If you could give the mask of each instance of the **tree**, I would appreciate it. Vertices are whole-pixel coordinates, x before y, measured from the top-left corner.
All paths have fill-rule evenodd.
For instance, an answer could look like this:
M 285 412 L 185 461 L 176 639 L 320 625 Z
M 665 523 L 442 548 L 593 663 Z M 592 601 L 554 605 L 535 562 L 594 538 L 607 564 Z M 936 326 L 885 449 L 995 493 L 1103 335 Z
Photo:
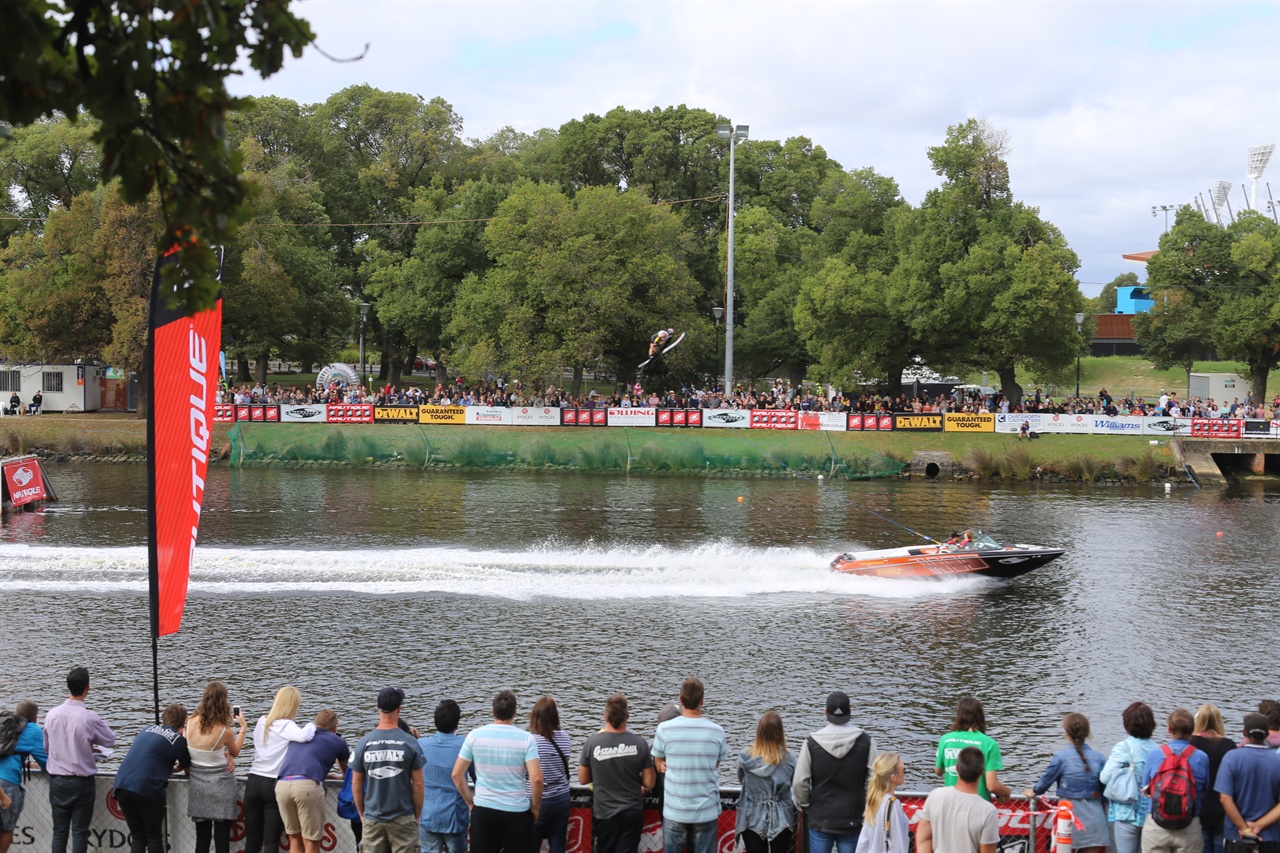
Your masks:
M 13 210 L 16 215 L 42 221 L 54 208 L 69 210 L 74 198 L 98 186 L 99 152 L 93 138 L 97 125 L 91 118 L 73 122 L 58 115 L 41 119 L 28 126 L 13 129 L 11 139 L 0 141 L 0 184 L 17 203 Z
M 1190 387 L 1190 376 L 1196 359 L 1206 357 L 1207 343 L 1205 333 L 1207 317 L 1189 294 L 1181 290 L 1172 288 L 1158 293 L 1151 310 L 1137 314 L 1133 318 L 1135 337 L 1143 355 L 1160 371 L 1180 366 L 1186 374 L 1188 394 Z
M 58 113 L 75 118 L 86 112 L 100 123 L 92 138 L 102 147 L 101 176 L 104 184 L 116 179 L 125 200 L 141 205 L 155 191 L 165 224 L 156 249 L 181 246 L 180 263 L 171 269 L 192 279 L 193 286 L 185 290 L 188 309 L 211 306 L 218 289 L 212 246 L 229 242 L 235 231 L 238 209 L 247 194 L 238 163 L 226 144 L 226 115 L 241 104 L 226 91 L 225 79 L 243 61 L 265 78 L 281 68 L 286 50 L 298 56 L 313 37 L 307 22 L 293 16 L 283 0 L 104 0 L 95 3 L 60 0 L 8 0 L 0 14 L 0 121 L 21 126 Z

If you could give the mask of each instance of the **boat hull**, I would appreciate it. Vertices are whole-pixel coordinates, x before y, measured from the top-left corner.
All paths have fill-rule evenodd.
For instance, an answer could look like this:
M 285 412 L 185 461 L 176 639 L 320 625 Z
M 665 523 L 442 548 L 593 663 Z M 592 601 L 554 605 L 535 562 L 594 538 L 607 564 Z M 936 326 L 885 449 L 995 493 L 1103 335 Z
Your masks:
M 841 573 L 863 576 L 890 578 L 917 578 L 936 579 L 969 575 L 977 575 L 1005 579 L 1021 576 L 1063 555 L 1063 550 L 1034 546 L 1018 545 L 972 551 L 950 551 L 934 546 L 842 554 L 831 563 L 832 569 Z

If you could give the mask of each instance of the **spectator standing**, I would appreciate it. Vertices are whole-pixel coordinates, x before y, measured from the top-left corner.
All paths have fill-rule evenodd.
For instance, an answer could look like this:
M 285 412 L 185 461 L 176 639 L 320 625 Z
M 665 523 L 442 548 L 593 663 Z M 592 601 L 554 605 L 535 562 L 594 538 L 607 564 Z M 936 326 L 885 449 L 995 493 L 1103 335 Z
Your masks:
M 607 700 L 605 710 L 605 728 L 586 739 L 579 761 L 578 777 L 580 784 L 593 786 L 593 803 L 592 824 L 596 853 L 637 853 L 643 829 L 643 792 L 656 786 L 656 776 L 648 743 L 644 738 L 627 730 L 629 711 L 626 697 L 618 692 Z
M 541 807 L 534 828 L 534 847 L 539 850 L 543 839 L 548 840 L 548 853 L 564 853 L 567 839 L 570 800 L 569 755 L 572 749 L 569 735 L 561 730 L 557 705 L 552 697 L 545 695 L 536 701 L 530 715 L 529 729 L 536 743 L 544 782 Z M 526 790 L 531 796 L 531 784 L 526 782 Z
M 953 765 L 958 781 L 953 785 L 935 789 L 929 793 L 919 815 L 916 834 L 916 853 L 996 853 L 999 840 L 999 819 L 995 807 L 979 793 L 979 783 L 986 771 L 987 758 L 979 747 L 969 746 L 961 749 Z
M 72 853 L 86 853 L 89 833 L 95 802 L 96 750 L 105 750 L 115 745 L 115 735 L 98 714 L 87 709 L 86 700 L 90 687 L 89 671 L 83 667 L 74 667 L 67 676 L 69 698 L 46 714 L 44 733 L 52 824 L 52 853 L 66 853 L 69 837 Z
M 410 853 L 417 848 L 419 823 L 424 801 L 423 756 L 415 737 L 401 728 L 399 716 L 405 693 L 397 687 L 385 687 L 378 693 L 379 724 L 361 739 L 353 752 L 353 798 L 363 826 L 362 853 Z
M 1187 753 L 1187 760 L 1193 773 L 1195 786 L 1195 800 L 1193 814 L 1198 815 L 1202 809 L 1204 793 L 1208 784 L 1208 757 L 1190 745 L 1189 740 L 1194 730 L 1194 718 L 1188 710 L 1178 707 L 1167 717 L 1167 729 L 1171 739 L 1167 745 L 1154 749 L 1147 757 L 1141 786 L 1147 790 L 1167 755 Z M 1160 825 L 1160 820 L 1153 807 L 1152 819 L 1144 825 L 1141 844 L 1143 853 L 1176 853 L 1180 851 L 1199 853 L 1203 850 L 1203 838 L 1198 817 L 1193 817 L 1186 827 L 1173 829 Z
M 959 753 L 964 748 L 970 746 L 977 747 L 985 757 L 985 772 L 978 782 L 978 794 L 985 799 L 990 799 L 993 793 L 998 801 L 1005 802 L 1011 793 L 1009 788 L 998 779 L 998 771 L 1003 770 L 1002 758 L 998 744 L 986 734 L 985 714 L 981 701 L 972 697 L 963 697 L 958 702 L 952 728 L 939 740 L 935 765 L 935 773 L 943 778 L 943 785 L 955 785 L 958 777 L 955 769 Z M 966 539 L 971 535 L 966 530 Z
M 451 774 L 455 787 L 471 809 L 470 849 L 474 853 L 534 853 L 533 828 L 540 812 L 544 782 L 536 742 L 533 736 L 513 725 L 518 701 L 510 690 L 504 690 L 495 695 L 492 705 L 493 722 L 473 730 L 465 738 Z M 475 791 L 473 795 L 467 784 L 467 771 L 475 764 Z
M 181 732 L 187 720 L 187 711 L 182 704 L 171 704 L 163 712 L 160 724 L 145 728 L 135 739 L 115 776 L 114 797 L 123 813 L 130 832 L 130 853 L 166 853 L 163 824 L 166 812 L 166 792 L 168 780 L 175 767 L 186 769 L 190 764 L 187 742 Z
M 1280 849 L 1280 827 L 1273 823 L 1261 829 L 1254 824 L 1277 809 L 1280 798 L 1280 760 L 1266 744 L 1269 728 L 1268 719 L 1261 714 L 1251 713 L 1244 717 L 1245 745 L 1237 750 L 1227 753 L 1222 762 L 1214 790 L 1220 795 L 1222 806 L 1227 818 L 1226 839 L 1231 842 L 1258 839 L 1263 849 Z
M 1109 840 L 1106 814 L 1102 804 L 1103 785 L 1100 780 L 1100 773 L 1107 759 L 1085 743 L 1090 734 L 1089 721 L 1083 714 L 1069 713 L 1063 718 L 1063 731 L 1072 746 L 1058 752 L 1053 756 L 1047 769 L 1033 787 L 1025 792 L 1028 797 L 1041 797 L 1056 781 L 1058 798 L 1070 801 L 1077 824 L 1073 832 L 1071 846 L 1073 850 L 1082 850 L 1086 853 L 1105 853 Z
M 657 770 L 665 774 L 663 812 L 663 843 L 665 853 L 682 853 L 687 845 L 691 853 L 713 853 L 716 847 L 718 818 L 720 811 L 717 764 L 728 756 L 723 728 L 703 716 L 704 686 L 700 679 L 691 676 L 683 681 L 680 693 L 681 715 L 658 726 L 652 752 Z
M 895 795 L 897 787 L 903 783 L 905 778 L 905 765 L 899 754 L 888 752 L 878 755 L 873 765 L 872 777 L 868 784 L 866 807 L 864 811 L 863 827 L 859 836 L 856 853 L 909 853 L 911 841 L 909 823 L 900 801 Z
M 9 802 L 0 812 L 0 853 L 7 853 L 13 839 L 13 834 L 25 803 L 25 791 L 23 787 L 23 765 L 29 759 L 34 759 L 42 769 L 46 767 L 46 760 L 44 732 L 37 723 L 38 707 L 34 701 L 24 700 L 17 704 L 11 725 L 19 728 L 12 752 L 0 759 L 0 788 Z
M 245 853 L 277 853 L 283 824 L 275 794 L 277 779 L 289 743 L 308 742 L 315 737 L 315 726 L 311 723 L 301 727 L 294 721 L 301 703 L 300 693 L 295 687 L 286 685 L 278 691 L 268 712 L 257 721 L 253 735 L 254 756 L 244 789 Z
M 1268 719 L 1268 734 L 1264 744 L 1270 748 L 1275 749 L 1280 748 L 1280 701 L 1270 700 L 1261 700 L 1258 705 L 1258 713 Z M 1280 412 L 1277 412 L 1277 417 L 1280 418 Z
M 1158 747 L 1151 738 L 1155 728 L 1154 715 L 1149 706 L 1142 702 L 1133 702 L 1122 713 L 1122 722 L 1128 737 L 1115 745 L 1100 775 L 1100 781 L 1106 786 L 1119 773 L 1134 772 L 1138 781 L 1143 778 L 1147 756 Z M 1112 825 L 1116 853 L 1136 853 L 1140 850 L 1142 828 L 1150 813 L 1150 799 L 1143 790 L 1137 801 L 1126 803 L 1107 801 L 1107 816 Z
M 458 703 L 450 698 L 440 701 L 434 712 L 435 734 L 417 741 L 424 756 L 424 804 L 419 829 L 419 838 L 424 853 L 466 853 L 467 831 L 470 824 L 470 811 L 453 783 L 451 775 L 465 738 L 457 734 L 461 713 Z
M 748 853 L 784 853 L 795 848 L 796 809 L 791 789 L 795 767 L 795 758 L 787 748 L 782 720 L 776 711 L 770 710 L 760 717 L 752 747 L 739 753 L 737 775 L 742 789 L 737 808 L 736 832 Z
M 345 772 L 350 747 L 338 733 L 338 717 L 331 709 L 321 710 L 315 719 L 315 737 L 309 742 L 290 743 L 280 770 L 275 792 L 292 853 L 320 853 L 320 841 L 324 832 L 325 812 L 324 781 L 336 761 Z
M 829 725 L 809 735 L 801 749 L 794 774 L 793 793 L 796 806 L 805 813 L 811 853 L 830 853 L 834 846 L 839 853 L 854 853 L 862 827 L 868 779 L 878 752 L 871 735 L 852 723 L 848 695 L 841 691 L 833 691 L 827 698 L 825 715 Z
M 1204 853 L 1222 853 L 1223 847 L 1225 816 L 1221 799 L 1213 793 L 1219 769 L 1224 756 L 1237 747 L 1232 739 L 1225 737 L 1225 726 L 1220 710 L 1212 704 L 1202 704 L 1197 711 L 1195 718 L 1195 733 L 1190 739 L 1190 744 L 1206 754 L 1209 759 L 1209 771 L 1208 790 L 1200 816 L 1202 834 L 1204 841 Z
M 194 714 L 187 721 L 187 737 L 190 760 L 188 795 L 188 816 L 194 820 L 196 833 L 195 853 L 208 853 L 212 842 L 216 853 L 229 853 L 231 824 L 239 814 L 239 792 L 234 770 L 234 759 L 242 750 L 247 730 L 245 719 L 242 713 L 233 719 L 225 685 L 217 681 L 208 683 Z M 234 721 L 239 728 L 233 733 L 229 727 Z

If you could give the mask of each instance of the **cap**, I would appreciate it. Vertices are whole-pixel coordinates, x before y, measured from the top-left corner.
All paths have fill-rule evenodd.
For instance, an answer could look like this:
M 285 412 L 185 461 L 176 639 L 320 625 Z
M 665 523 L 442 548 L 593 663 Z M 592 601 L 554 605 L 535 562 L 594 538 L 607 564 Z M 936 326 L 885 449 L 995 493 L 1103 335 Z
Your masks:
M 1244 716 L 1244 734 L 1251 739 L 1265 739 L 1269 731 L 1269 724 L 1267 716 L 1257 713 L 1249 713 Z
M 659 724 L 675 718 L 681 716 L 681 712 L 679 706 L 674 702 L 669 702 L 664 705 L 659 714 L 657 720 Z
M 392 712 L 400 709 L 405 696 L 404 691 L 397 687 L 384 687 L 378 694 L 377 705 L 379 711 L 386 712 Z
M 850 718 L 850 705 L 848 695 L 841 691 L 834 691 L 828 695 L 826 706 L 826 717 L 829 722 L 837 724 L 846 724 Z

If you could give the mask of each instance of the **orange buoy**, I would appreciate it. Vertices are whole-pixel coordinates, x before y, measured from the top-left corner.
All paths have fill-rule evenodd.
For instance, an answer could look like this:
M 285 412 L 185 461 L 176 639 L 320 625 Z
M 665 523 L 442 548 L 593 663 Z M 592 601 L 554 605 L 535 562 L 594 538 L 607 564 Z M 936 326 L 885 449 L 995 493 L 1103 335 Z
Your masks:
M 739 496 L 736 500 L 740 503 L 744 502 L 744 498 L 743 496 Z

